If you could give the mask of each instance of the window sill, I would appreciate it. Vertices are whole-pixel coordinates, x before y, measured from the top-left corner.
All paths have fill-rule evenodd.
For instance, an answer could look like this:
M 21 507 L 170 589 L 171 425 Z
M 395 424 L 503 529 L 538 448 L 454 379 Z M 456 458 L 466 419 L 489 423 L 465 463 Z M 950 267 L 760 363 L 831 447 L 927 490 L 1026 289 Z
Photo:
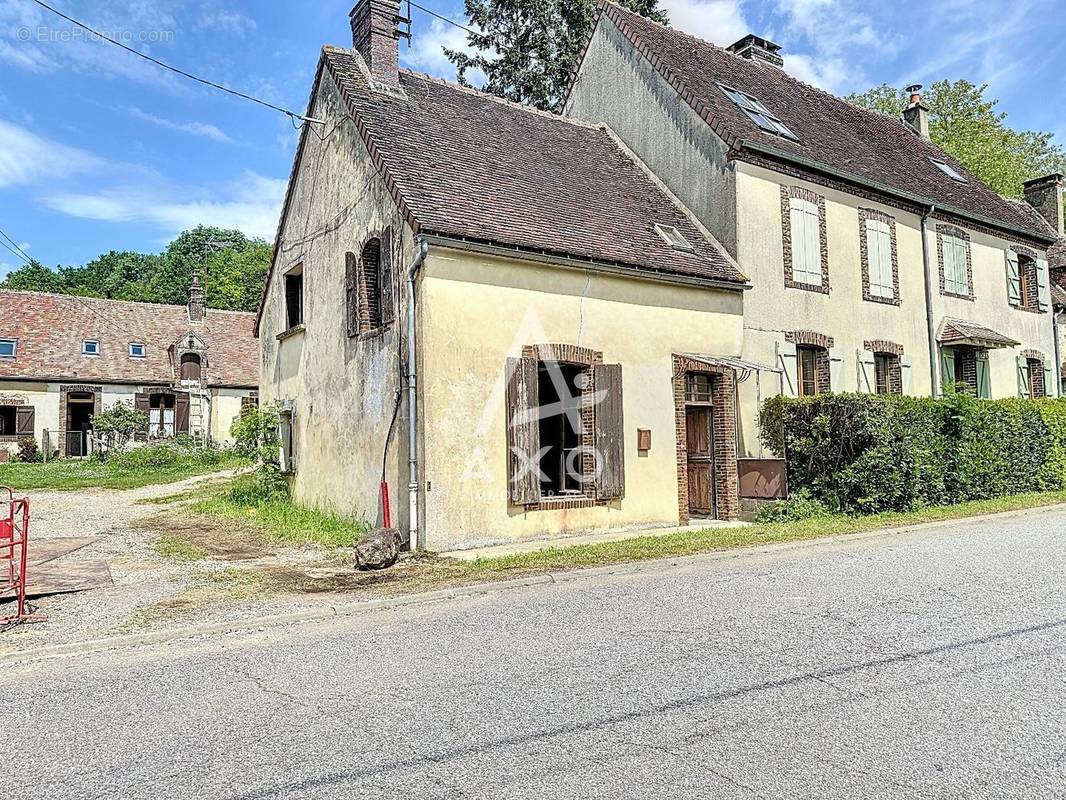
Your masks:
M 280 333 L 276 336 L 277 341 L 282 341 L 284 340 L 305 332 L 306 328 L 305 324 L 301 323 Z
M 594 507 L 600 505 L 606 505 L 606 501 L 602 501 L 583 495 L 569 497 L 563 496 L 543 498 L 535 503 L 526 504 L 524 507 L 526 511 L 544 511 L 577 509 Z
M 1015 310 L 1036 314 L 1041 314 L 1046 312 L 1039 309 L 1021 305 L 1011 304 L 1011 308 Z
M 971 302 L 975 302 L 975 296 L 971 294 L 968 295 L 958 294 L 942 290 L 941 293 L 942 296 Z
M 884 305 L 901 306 L 900 298 L 893 298 L 883 297 L 870 294 L 864 296 L 864 301 L 876 303 Z
M 831 294 L 828 286 L 803 283 L 794 281 L 786 281 L 785 286 L 790 289 L 795 289 L 827 295 Z

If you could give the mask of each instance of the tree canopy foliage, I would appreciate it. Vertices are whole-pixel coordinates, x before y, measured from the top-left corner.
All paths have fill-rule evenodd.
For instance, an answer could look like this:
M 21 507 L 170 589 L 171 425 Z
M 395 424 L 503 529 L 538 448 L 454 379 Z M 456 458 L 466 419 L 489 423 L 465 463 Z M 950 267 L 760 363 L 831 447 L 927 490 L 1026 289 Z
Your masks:
M 986 97 L 987 85 L 978 86 L 965 80 L 952 81 L 942 80 L 933 84 L 923 96 L 923 103 L 929 107 L 930 139 L 995 191 L 1006 196 L 1021 197 L 1023 181 L 1058 171 L 1066 171 L 1066 152 L 1052 141 L 1053 135 L 1049 133 L 1014 130 L 1006 124 L 1007 113 L 997 110 L 998 100 Z M 906 93 L 884 83 L 863 93 L 851 95 L 844 99 L 858 106 L 899 117 L 908 100 Z
M 478 70 L 486 76 L 485 91 L 515 101 L 551 111 L 559 110 L 571 77 L 578 65 L 581 53 L 596 18 L 598 0 L 465 0 L 465 9 L 472 24 L 483 33 L 468 35 L 468 43 L 473 49 L 472 54 L 445 48 L 446 55 L 457 67 L 458 81 L 469 86 L 468 73 Z M 657 0 L 619 0 L 620 4 L 641 15 L 666 24 L 667 18 Z
M 204 282 L 208 308 L 253 311 L 259 299 L 271 257 L 271 246 L 261 239 L 250 239 L 239 231 L 200 226 L 177 236 L 162 253 L 148 254 L 130 251 L 111 251 L 82 266 L 70 266 L 51 269 L 35 262 L 12 272 L 0 284 L 0 288 L 49 292 L 110 299 L 171 304 L 185 304 L 193 272 L 199 272 Z

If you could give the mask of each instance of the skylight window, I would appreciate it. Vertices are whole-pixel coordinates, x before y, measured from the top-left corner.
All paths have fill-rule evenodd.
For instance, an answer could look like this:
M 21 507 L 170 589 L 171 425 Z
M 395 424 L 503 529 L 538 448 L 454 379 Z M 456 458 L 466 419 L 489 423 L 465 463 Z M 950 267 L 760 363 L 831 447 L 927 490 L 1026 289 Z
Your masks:
M 673 226 L 656 223 L 654 227 L 656 231 L 672 248 L 689 252 L 694 252 L 695 248 L 684 236 L 677 227 Z
M 932 158 L 930 158 L 931 163 L 948 176 L 954 180 L 959 182 L 966 183 L 967 179 L 949 164 L 945 162 Z
M 721 90 L 762 129 L 766 132 L 793 140 L 798 142 L 798 137 L 777 117 L 773 114 L 756 98 L 726 86 L 720 85 Z
M 144 358 L 146 354 L 145 344 L 141 343 L 129 343 L 129 354 L 131 358 Z

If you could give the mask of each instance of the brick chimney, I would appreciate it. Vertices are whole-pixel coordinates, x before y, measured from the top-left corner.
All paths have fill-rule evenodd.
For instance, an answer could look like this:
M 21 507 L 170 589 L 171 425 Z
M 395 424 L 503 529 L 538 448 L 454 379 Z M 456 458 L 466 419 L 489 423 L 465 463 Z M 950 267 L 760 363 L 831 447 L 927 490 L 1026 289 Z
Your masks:
M 1066 234 L 1063 216 L 1064 211 L 1062 189 L 1064 176 L 1060 173 L 1054 173 L 1047 176 L 1026 181 L 1023 185 L 1024 200 L 1046 219 L 1059 236 Z
M 363 57 L 374 79 L 390 86 L 398 86 L 398 38 L 405 33 L 398 30 L 397 25 L 407 20 L 400 15 L 400 0 L 360 0 L 350 12 L 350 20 L 353 37 L 353 44 Z
M 919 134 L 923 139 L 930 140 L 929 123 L 929 108 L 922 103 L 921 84 L 913 84 L 905 88 L 909 96 L 908 104 L 905 108 L 902 115 L 905 122 L 909 123 Z
M 187 307 L 190 322 L 202 322 L 205 315 L 205 307 L 204 290 L 200 281 L 200 277 L 198 273 L 194 273 L 192 279 L 189 291 L 189 297 Z
M 781 46 L 767 39 L 750 33 L 727 48 L 731 52 L 740 57 L 750 60 L 771 65 L 779 68 L 783 67 L 783 57 L 779 55 Z

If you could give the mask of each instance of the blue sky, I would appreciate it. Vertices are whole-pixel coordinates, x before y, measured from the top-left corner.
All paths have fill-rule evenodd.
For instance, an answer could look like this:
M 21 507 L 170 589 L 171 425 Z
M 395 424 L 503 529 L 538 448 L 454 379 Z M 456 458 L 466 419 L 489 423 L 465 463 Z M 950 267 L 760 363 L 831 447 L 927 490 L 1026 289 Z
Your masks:
M 47 266 L 82 263 L 110 249 L 158 250 L 179 231 L 200 223 L 234 227 L 271 240 L 298 134 L 285 116 L 203 88 L 105 44 L 89 41 L 29 0 L 0 0 L 0 226 Z M 875 4 L 845 0 L 663 0 L 674 25 L 718 44 L 728 44 L 751 30 L 783 44 L 787 70 L 838 95 L 884 82 L 896 85 L 957 77 L 988 83 L 1015 127 L 1053 131 L 1066 144 L 1066 25 L 1060 0 Z M 174 65 L 298 111 L 304 110 L 321 43 L 350 45 L 347 15 L 354 0 L 259 0 L 49 0 L 57 8 Z M 415 43 L 401 50 L 402 63 L 425 72 L 454 77 L 440 47 L 464 45 L 464 33 L 415 10 Z M 422 0 L 423 4 L 462 21 L 462 4 L 453 0 Z M 17 261 L 0 249 L 0 276 Z

